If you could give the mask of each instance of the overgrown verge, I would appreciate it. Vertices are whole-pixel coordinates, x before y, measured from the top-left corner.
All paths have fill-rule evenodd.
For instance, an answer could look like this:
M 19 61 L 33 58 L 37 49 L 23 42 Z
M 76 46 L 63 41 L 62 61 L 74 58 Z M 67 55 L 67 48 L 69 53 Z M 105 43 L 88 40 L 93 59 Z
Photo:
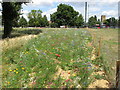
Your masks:
M 102 57 L 96 58 L 93 57 L 95 53 L 95 52 L 91 53 L 94 49 L 90 43 L 92 42 L 92 38 L 90 34 L 85 30 L 79 29 L 44 29 L 42 35 L 41 33 L 38 37 L 31 40 L 25 45 L 21 48 L 12 49 L 7 51 L 3 52 L 3 88 L 26 88 L 24 87 L 31 88 L 85 88 L 93 86 L 91 84 L 97 80 L 106 79 L 104 72 L 101 75 L 99 71 L 103 71 L 101 67 L 103 63 L 102 61 Z M 95 88 L 97 87 L 93 87 L 91 88 Z
M 108 82 L 109 80 L 110 87 L 113 88 L 115 87 L 116 80 L 115 79 L 116 75 L 115 77 L 116 73 L 115 74 L 116 69 L 116 60 L 118 60 L 118 43 L 119 45 L 118 40 L 118 30 L 116 29 L 89 29 L 88 31 L 90 32 L 93 37 L 94 44 L 93 44 L 96 49 L 96 55 L 100 57 L 96 58 L 96 60 L 95 60 L 96 62 L 93 62 L 97 65 L 99 65 L 100 70 L 104 71 L 105 75 L 105 78 Z M 99 42 L 101 38 L 101 45 L 99 50 Z M 98 53 L 98 52 L 100 52 L 99 56 Z

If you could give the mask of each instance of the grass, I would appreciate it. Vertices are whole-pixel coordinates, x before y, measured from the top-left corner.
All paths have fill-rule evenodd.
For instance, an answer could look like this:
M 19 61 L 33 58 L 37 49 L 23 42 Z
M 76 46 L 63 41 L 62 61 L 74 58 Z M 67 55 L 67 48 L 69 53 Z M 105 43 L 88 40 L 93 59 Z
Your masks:
M 85 88 L 89 87 L 89 84 L 93 82 L 96 79 L 106 79 L 106 77 L 98 74 L 99 75 L 92 75 L 93 72 L 95 72 L 103 70 L 105 71 L 109 80 L 115 82 L 114 78 L 115 74 L 114 75 L 115 70 L 112 70 L 111 67 L 115 67 L 115 61 L 112 59 L 117 60 L 117 57 L 115 53 L 117 53 L 117 30 L 109 29 L 103 30 L 105 29 L 74 29 L 70 28 L 66 29 L 54 28 L 49 29 L 45 28 L 43 29 L 31 29 L 29 32 L 29 29 L 15 29 L 13 32 L 14 36 L 35 34 L 37 33 L 33 30 L 43 32 L 41 33 L 32 39 L 27 40 L 15 39 L 13 42 L 13 44 L 17 42 L 22 41 L 21 42 L 12 47 L 8 45 L 6 47 L 3 42 L 3 44 L 6 48 L 3 49 L 2 57 L 3 69 L 3 83 L 2 87 L 5 88 L 58 88 Z M 95 41 L 93 45 L 96 49 L 97 54 L 98 42 L 101 36 L 102 38 L 102 45 L 100 57 L 96 58 L 95 60 L 91 60 L 92 53 L 93 47 L 88 45 L 93 41 Z M 97 70 L 94 66 L 93 68 L 94 65 L 99 66 Z M 111 55 L 111 57 L 109 56 L 107 55 Z M 9 39 L 8 41 L 5 42 L 9 42 Z M 112 65 L 110 64 L 113 63 Z M 113 75 L 112 77 L 110 76 Z
M 21 48 L 16 48 L 10 49 L 4 52 L 3 53 L 3 58 L 2 56 L 3 62 L 3 87 L 10 88 L 28 87 L 44 88 L 48 87 L 55 88 L 68 87 L 66 88 L 74 87 L 78 87 L 78 86 L 83 88 L 88 87 L 92 80 L 93 79 L 89 77 L 93 71 L 92 66 L 92 62 L 90 58 L 92 49 L 92 47 L 88 47 L 87 44 L 92 40 L 90 35 L 86 30 L 78 29 L 43 29 L 43 34 L 37 35 L 39 36 L 31 40 Z M 59 68 L 60 68 L 70 76 L 69 78 L 63 77 L 60 75 L 63 73 L 61 73 L 57 75 Z
M 116 81 L 115 79 L 116 75 L 115 73 L 116 69 L 115 71 L 116 64 L 116 60 L 118 60 L 118 44 L 119 46 L 118 37 L 118 29 L 88 29 L 88 30 L 91 34 L 92 35 L 95 42 L 94 41 L 94 45 L 97 49 L 98 47 L 98 41 L 99 41 L 101 37 L 102 41 L 101 39 L 101 50 L 100 59 L 99 57 L 96 61 L 96 63 L 99 62 L 99 63 L 106 73 L 107 74 L 107 78 L 115 87 L 115 81 Z

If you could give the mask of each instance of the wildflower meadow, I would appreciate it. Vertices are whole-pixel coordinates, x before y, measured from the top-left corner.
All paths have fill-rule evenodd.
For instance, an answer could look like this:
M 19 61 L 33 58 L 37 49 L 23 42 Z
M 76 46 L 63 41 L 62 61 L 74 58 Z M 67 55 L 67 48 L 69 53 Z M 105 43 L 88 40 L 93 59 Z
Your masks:
M 88 44 L 92 42 L 92 38 L 88 31 L 83 29 L 71 29 L 73 28 L 65 29 L 54 29 L 50 28 L 52 29 L 42 29 L 42 33 L 41 33 L 36 37 L 30 40 L 24 45 L 17 48 L 13 48 L 6 51 L 2 53 L 2 60 L 3 68 L 2 83 L 3 83 L 2 87 L 5 88 L 87 88 L 95 79 L 96 78 L 104 78 L 104 76 L 94 75 L 91 74 L 96 70 L 97 70 L 94 66 L 94 64 L 96 64 L 94 60 L 91 60 L 93 48 L 93 47 Z

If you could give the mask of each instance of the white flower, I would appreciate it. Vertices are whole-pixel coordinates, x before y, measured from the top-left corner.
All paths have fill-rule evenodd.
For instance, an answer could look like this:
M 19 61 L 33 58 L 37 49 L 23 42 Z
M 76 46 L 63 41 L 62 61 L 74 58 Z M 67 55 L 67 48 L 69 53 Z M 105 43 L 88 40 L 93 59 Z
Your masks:
M 81 86 L 79 85 L 77 85 L 76 88 L 81 88 Z

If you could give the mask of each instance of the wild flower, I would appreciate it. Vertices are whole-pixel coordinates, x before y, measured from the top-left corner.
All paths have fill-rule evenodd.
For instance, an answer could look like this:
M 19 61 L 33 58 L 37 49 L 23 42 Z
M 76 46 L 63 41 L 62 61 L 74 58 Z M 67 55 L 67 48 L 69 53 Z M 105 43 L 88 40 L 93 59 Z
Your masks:
M 10 82 L 7 82 L 7 84 L 10 84 Z
M 35 51 L 39 53 L 39 49 L 38 51 L 35 47 Z
M 64 81 L 67 82 L 69 81 L 72 82 L 72 80 L 71 79 L 68 79 Z
M 74 74 L 73 72 L 72 76 L 76 76 L 75 72 Z
M 23 70 L 26 68 L 22 67 Z
M 18 70 L 18 68 L 15 69 Z
M 54 54 L 58 57 L 60 57 L 62 55 L 56 54 Z
M 50 52 L 48 53 L 52 54 L 54 53 Z
M 18 74 L 18 72 L 15 73 Z
M 11 71 L 13 70 L 8 70 Z
M 47 54 L 43 52 L 42 54 L 45 55 Z
M 67 73 L 70 74 L 70 72 Z
M 49 85 L 53 83 L 51 82 L 48 83 Z

